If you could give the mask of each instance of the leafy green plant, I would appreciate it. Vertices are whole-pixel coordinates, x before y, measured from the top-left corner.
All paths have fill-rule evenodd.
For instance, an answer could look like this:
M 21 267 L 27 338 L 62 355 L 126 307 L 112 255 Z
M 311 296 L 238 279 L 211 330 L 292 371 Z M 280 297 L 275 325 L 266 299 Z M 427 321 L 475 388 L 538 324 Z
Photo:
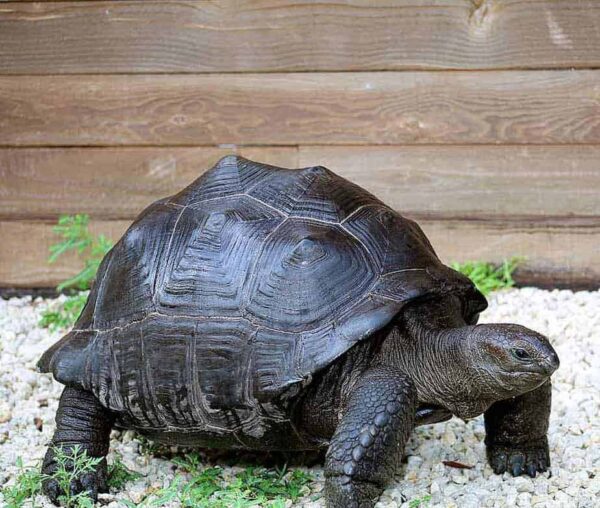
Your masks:
M 80 314 L 87 300 L 87 293 L 78 293 L 90 288 L 102 259 L 112 247 L 111 242 L 103 235 L 94 236 L 89 230 L 89 216 L 82 214 L 72 216 L 68 215 L 59 217 L 58 223 L 52 230 L 62 238 L 59 242 L 50 247 L 49 263 L 53 263 L 65 253 L 75 251 L 84 261 L 84 267 L 78 274 L 64 281 L 57 286 L 57 291 L 70 290 L 74 291 L 58 309 L 45 311 L 42 315 L 40 326 L 47 327 L 53 330 L 69 327 L 74 323 Z
M 138 450 L 141 455 L 151 456 L 165 458 L 169 459 L 174 455 L 170 447 L 164 444 L 158 443 L 149 439 L 141 434 L 137 434 L 135 439 L 139 442 Z
M 71 326 L 77 319 L 81 313 L 88 297 L 88 292 L 81 292 L 68 297 L 57 310 L 47 310 L 43 313 L 39 324 L 43 327 L 49 328 L 53 331 Z
M 51 475 L 43 475 L 44 479 L 52 479 L 56 481 L 60 490 L 62 493 L 58 499 L 62 506 L 69 508 L 93 508 L 94 504 L 86 491 L 76 494 L 72 494 L 70 487 L 71 483 L 86 473 L 93 472 L 103 457 L 89 457 L 86 450 L 82 450 L 78 444 L 66 450 L 61 447 L 53 447 L 55 461 L 57 466 L 55 472 Z
M 116 490 L 121 490 L 127 482 L 134 481 L 142 477 L 140 473 L 133 471 L 126 467 L 122 461 L 122 457 L 118 454 L 115 454 L 115 458 L 112 463 L 108 465 L 108 476 L 107 483 L 109 488 Z
M 248 467 L 237 473 L 232 477 L 226 477 L 221 467 L 203 467 L 197 454 L 193 453 L 172 459 L 180 471 L 168 486 L 150 493 L 142 502 L 136 505 L 130 501 L 124 502 L 129 508 L 143 508 L 158 507 L 170 502 L 177 501 L 185 508 L 200 506 L 204 508 L 247 508 L 257 506 L 273 508 L 284 508 L 287 499 L 296 500 L 309 491 L 307 485 L 313 480 L 312 475 L 300 470 L 288 471 L 286 467 L 279 469 L 268 469 L 257 467 Z
M 38 468 L 24 468 L 21 457 L 19 457 L 16 462 L 19 472 L 15 480 L 14 484 L 4 487 L 0 490 L 3 496 L 7 508 L 21 508 L 27 500 L 33 498 L 41 492 L 43 477 Z
M 89 230 L 89 215 L 79 214 L 74 216 L 66 215 L 60 217 L 53 231 L 62 237 L 62 241 L 50 246 L 50 255 L 48 262 L 53 263 L 63 254 L 70 251 L 76 251 L 84 260 L 84 267 L 77 275 L 64 281 L 57 286 L 57 290 L 71 289 L 84 290 L 89 289 L 102 259 L 112 246 L 111 242 L 103 235 L 94 236 Z
M 87 451 L 82 450 L 78 445 L 66 450 L 60 447 L 54 447 L 53 450 L 57 467 L 55 472 L 50 475 L 41 473 L 39 464 L 34 467 L 24 468 L 20 457 L 16 460 L 20 471 L 13 484 L 0 490 L 4 498 L 7 508 L 21 508 L 27 500 L 34 499 L 36 495 L 41 494 L 43 481 L 51 479 L 57 481 L 60 489 L 64 493 L 58 498 L 62 506 L 69 508 L 92 508 L 94 504 L 86 491 L 75 495 L 70 493 L 70 483 L 82 475 L 93 470 L 102 459 L 88 456 Z M 108 484 L 110 488 L 121 489 L 127 482 L 141 478 L 141 474 L 130 470 L 123 464 L 120 456 L 116 455 L 115 459 L 108 467 Z
M 452 263 L 452 268 L 462 273 L 470 278 L 481 292 L 486 295 L 493 291 L 513 287 L 515 282 L 512 276 L 514 272 L 523 259 L 519 257 L 514 257 L 508 260 L 504 260 L 500 266 L 490 263 L 479 261 L 470 261 L 463 263 Z
M 415 498 L 410 501 L 409 502 L 409 508 L 418 508 L 423 507 L 428 504 L 431 500 L 431 495 L 427 494 L 419 498 Z

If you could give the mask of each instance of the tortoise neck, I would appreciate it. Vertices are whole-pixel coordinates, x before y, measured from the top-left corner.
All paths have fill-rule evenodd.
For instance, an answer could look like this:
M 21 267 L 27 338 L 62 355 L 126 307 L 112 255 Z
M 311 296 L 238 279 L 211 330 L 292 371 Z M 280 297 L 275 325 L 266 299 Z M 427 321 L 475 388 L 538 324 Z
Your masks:
M 400 370 L 409 375 L 415 384 L 420 402 L 445 407 L 457 416 L 468 418 L 481 413 L 489 405 L 477 382 L 478 372 L 474 365 L 478 359 L 473 357 L 469 339 L 473 326 L 466 326 L 456 302 L 445 300 L 437 302 L 424 302 L 406 310 L 390 329 L 384 339 L 378 355 L 378 361 Z
M 416 386 L 420 402 L 445 406 L 448 402 L 461 397 L 462 390 L 465 386 L 465 375 L 468 370 L 465 351 L 465 344 L 460 329 L 447 328 L 443 329 L 438 329 L 409 320 L 404 326 L 397 326 L 384 342 L 382 349 L 383 356 L 392 362 L 393 366 L 407 373 L 413 380 Z

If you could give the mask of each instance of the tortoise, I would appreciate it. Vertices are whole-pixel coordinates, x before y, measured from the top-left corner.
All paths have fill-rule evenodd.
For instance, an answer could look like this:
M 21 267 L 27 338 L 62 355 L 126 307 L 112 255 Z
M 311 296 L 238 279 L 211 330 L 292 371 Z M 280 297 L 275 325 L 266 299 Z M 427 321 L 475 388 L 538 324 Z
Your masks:
M 454 415 L 465 420 L 484 413 L 488 459 L 495 473 L 529 474 L 546 471 L 550 464 L 547 436 L 551 399 L 550 377 L 560 362 L 546 337 L 515 324 L 475 324 L 488 302 L 467 277 L 442 264 L 421 228 L 357 186 L 321 166 L 290 170 L 228 155 L 177 195 L 157 201 L 142 212 L 102 262 L 85 307 L 73 329 L 43 355 L 37 366 L 65 385 L 56 415 L 56 431 L 41 468 L 49 475 L 56 469 L 55 446 L 71 450 L 76 444 L 101 462 L 71 485 L 74 493 L 86 491 L 95 499 L 106 487 L 106 459 L 111 428 L 132 429 L 161 443 L 230 449 L 303 451 L 327 448 L 325 459 L 325 496 L 328 507 L 372 507 L 399 465 L 405 444 L 414 426 L 444 421 Z M 45 480 L 44 492 L 56 503 L 61 493 L 55 480 Z

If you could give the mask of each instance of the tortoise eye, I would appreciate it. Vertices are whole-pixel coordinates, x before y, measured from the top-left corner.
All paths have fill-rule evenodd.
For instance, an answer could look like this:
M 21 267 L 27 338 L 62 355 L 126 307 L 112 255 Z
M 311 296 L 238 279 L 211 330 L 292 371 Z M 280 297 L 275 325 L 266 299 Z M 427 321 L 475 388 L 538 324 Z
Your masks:
M 512 353 L 514 357 L 521 360 L 528 359 L 530 358 L 530 355 L 525 350 L 520 348 L 512 349 Z

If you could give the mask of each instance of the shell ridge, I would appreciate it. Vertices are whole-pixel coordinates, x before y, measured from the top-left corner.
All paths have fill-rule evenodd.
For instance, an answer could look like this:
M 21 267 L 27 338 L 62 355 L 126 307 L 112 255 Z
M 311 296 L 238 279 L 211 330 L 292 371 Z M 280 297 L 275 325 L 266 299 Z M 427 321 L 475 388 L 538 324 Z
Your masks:
M 248 272 L 242 284 L 240 303 L 240 313 L 245 316 L 251 289 L 258 275 L 256 272 L 256 268 L 264 251 L 266 245 L 268 241 L 290 218 L 286 218 L 278 224 L 262 241 L 259 251 L 256 255 Z
M 186 205 L 181 209 L 175 222 L 172 229 L 167 247 L 164 252 L 164 255 L 167 260 L 170 254 L 173 241 L 180 220 L 188 206 Z M 159 283 L 159 276 L 162 275 L 161 279 L 165 278 L 164 277 L 164 270 L 156 270 L 153 283 L 152 290 L 152 302 L 155 308 L 157 307 L 157 287 Z
M 288 214 L 267 203 L 260 199 L 245 192 L 241 194 L 241 195 L 249 198 L 269 208 L 277 213 L 281 216 L 286 218 L 286 219 L 290 217 Z

